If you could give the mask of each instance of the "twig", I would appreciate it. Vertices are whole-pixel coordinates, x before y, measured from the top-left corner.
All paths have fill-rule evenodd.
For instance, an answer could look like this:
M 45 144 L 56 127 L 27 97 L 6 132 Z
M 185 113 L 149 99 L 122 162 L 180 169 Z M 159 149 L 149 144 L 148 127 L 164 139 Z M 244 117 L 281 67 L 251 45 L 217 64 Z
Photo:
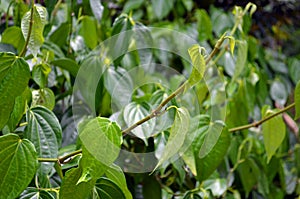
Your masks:
M 254 122 L 250 124 L 245 125 L 237 127 L 236 127 L 229 129 L 229 132 L 241 131 L 242 130 L 248 129 L 252 127 L 256 127 L 278 115 L 294 107 L 295 105 L 295 103 L 293 103 L 275 113 L 268 116 L 256 122 Z
M 20 54 L 20 57 L 22 57 L 26 54 L 28 43 L 29 45 L 29 42 L 32 30 L 33 22 L 34 5 L 34 4 L 33 0 L 32 2 L 32 6 L 31 9 L 30 18 L 29 27 L 27 35 L 26 41 L 22 50 Z

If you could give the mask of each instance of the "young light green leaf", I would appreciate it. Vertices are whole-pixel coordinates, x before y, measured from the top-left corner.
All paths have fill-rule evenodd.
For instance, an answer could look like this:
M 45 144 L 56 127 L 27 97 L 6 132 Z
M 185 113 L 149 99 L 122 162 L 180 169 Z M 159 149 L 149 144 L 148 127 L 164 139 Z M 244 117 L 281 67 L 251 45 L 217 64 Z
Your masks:
M 46 26 L 47 20 L 47 16 L 48 16 L 46 8 L 41 6 L 34 5 L 33 10 L 33 23 L 31 23 L 31 10 L 29 11 L 23 16 L 21 24 L 21 29 L 25 39 L 28 37 L 29 30 L 31 25 L 31 32 L 28 47 L 33 55 L 35 57 L 36 57 L 38 52 L 44 41 L 43 32 L 45 24 Z
M 188 52 L 192 61 L 193 67 L 191 74 L 188 80 L 188 81 L 191 87 L 192 86 L 199 82 L 202 78 L 206 69 L 206 66 L 204 57 L 202 54 L 202 47 L 201 47 L 197 44 L 195 45 L 194 45 L 188 49 Z
M 237 42 L 238 49 L 237 54 L 237 58 L 235 68 L 233 79 L 232 81 L 236 80 L 241 74 L 243 71 L 246 65 L 247 59 L 248 45 L 246 41 L 245 40 L 241 40 Z
M 36 148 L 39 157 L 48 158 L 58 158 L 58 149 L 60 148 L 62 137 L 62 130 L 59 122 L 54 113 L 47 109 L 41 106 L 37 106 L 28 110 L 26 114 L 26 120 L 28 123 L 24 135 L 24 137 L 32 141 Z M 54 163 L 41 163 L 40 169 L 43 174 L 48 174 L 53 167 Z
M 168 15 L 169 13 L 172 9 L 174 5 L 174 0 L 151 0 L 151 3 L 153 7 L 153 11 L 157 19 L 158 17 L 159 21 L 161 19 Z
M 282 143 L 285 137 L 286 133 L 286 127 L 284 122 L 282 118 L 282 115 L 279 115 L 267 121 L 262 124 L 263 137 L 266 151 L 267 155 L 267 162 L 269 163 L 270 160 Z M 267 111 L 267 114 L 264 116 L 268 116 L 270 114 L 274 114 L 274 111 Z
M 35 65 L 32 70 L 32 76 L 33 80 L 37 83 L 40 88 L 43 88 L 47 86 L 48 76 L 51 71 L 51 69 L 49 65 L 44 63 L 36 65 Z
M 211 39 L 212 35 L 212 26 L 210 18 L 206 11 L 203 9 L 201 9 L 196 11 L 196 15 L 198 30 L 199 34 L 198 39 L 199 37 L 199 41 L 203 41 L 209 39 Z
M 51 62 L 52 65 L 57 66 L 70 72 L 70 74 L 74 77 L 78 76 L 77 75 L 77 71 L 78 73 L 79 68 L 78 64 L 73 60 L 68 58 L 59 58 L 61 59 L 57 59 Z
M 209 127 L 206 133 L 206 135 L 203 143 L 200 149 L 199 154 L 199 158 L 204 158 L 207 154 L 211 153 L 210 152 L 216 144 L 217 143 L 220 136 L 224 127 L 224 123 L 220 122 L 222 121 L 217 121 L 209 124 Z
M 52 90 L 48 88 L 42 88 L 44 89 L 34 90 L 32 92 L 32 107 L 39 106 L 43 106 L 51 110 L 54 108 L 55 104 L 55 96 Z
M 31 181 L 35 174 L 38 166 L 37 154 L 33 145 L 29 140 L 25 139 L 20 139 L 17 135 L 13 134 L 8 134 L 0 137 L 0 172 L 1 176 L 0 181 L 0 198 L 17 198 L 21 193 L 28 185 Z
M 79 134 L 80 139 L 84 147 L 95 159 L 108 166 L 112 164 L 118 156 L 120 148 L 122 141 L 122 135 L 120 127 L 114 122 L 112 122 L 106 118 L 98 117 L 93 119 L 84 126 L 82 130 Z
M 10 26 L 12 27 L 7 28 L 2 34 L 1 42 L 4 43 L 13 45 L 17 50 L 18 48 L 18 52 L 21 52 L 25 42 L 24 38 L 21 31 L 20 27 L 14 26 Z
M 2 129 L 8 120 L 13 109 L 15 100 L 16 97 L 22 94 L 27 87 L 28 82 L 30 78 L 30 71 L 28 65 L 23 58 L 17 57 L 11 53 L 0 53 L 0 97 L 0 129 Z
M 300 81 L 298 81 L 298 82 L 295 89 L 294 99 L 296 112 L 295 115 L 295 120 L 299 118 L 300 116 Z
M 98 42 L 97 30 L 96 25 L 97 25 L 95 19 L 92 18 L 88 16 L 84 16 L 81 20 L 81 26 L 79 34 L 84 38 L 85 43 L 90 49 L 94 49 L 97 46 Z
M 232 36 L 226 36 L 225 38 L 229 39 L 230 49 L 231 54 L 234 55 L 235 42 L 235 38 Z
M 135 102 L 129 103 L 131 104 L 126 105 L 123 112 L 123 116 L 124 120 L 128 127 L 132 125 L 149 115 L 151 111 L 151 108 L 149 104 L 145 103 L 139 104 Z M 132 133 L 138 137 L 144 140 L 144 141 L 147 145 L 147 138 L 153 133 L 155 126 L 156 122 L 155 118 L 152 118 L 152 119 L 140 125 L 136 128 L 132 130 Z
M 154 170 L 163 164 L 163 163 L 171 158 L 175 155 L 176 155 L 183 145 L 189 128 L 190 121 L 190 117 L 189 113 L 187 109 L 183 107 L 179 108 L 176 108 L 176 112 L 175 119 L 170 131 L 170 134 L 169 138 L 162 155 Z

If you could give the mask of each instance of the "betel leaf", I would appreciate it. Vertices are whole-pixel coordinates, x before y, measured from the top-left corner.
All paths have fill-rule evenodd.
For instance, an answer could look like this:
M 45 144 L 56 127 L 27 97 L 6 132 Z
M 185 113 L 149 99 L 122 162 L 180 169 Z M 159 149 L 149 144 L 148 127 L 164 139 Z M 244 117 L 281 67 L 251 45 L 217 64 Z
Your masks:
M 219 126 L 217 127 L 213 127 L 216 129 L 223 128 L 223 129 L 217 141 L 209 152 L 203 157 L 199 157 L 200 149 L 201 149 L 203 144 L 206 137 L 204 136 L 209 132 L 211 128 L 206 128 L 209 129 L 205 132 L 199 135 L 195 140 L 193 144 L 194 154 L 196 165 L 197 174 L 196 178 L 200 181 L 202 181 L 208 178 L 217 168 L 222 161 L 227 152 L 227 150 L 230 144 L 230 134 L 227 129 L 221 121 L 215 121 L 212 125 Z
M 172 126 L 170 131 L 170 135 L 168 139 L 168 141 L 161 156 L 161 157 L 154 170 L 164 163 L 166 161 L 167 161 L 175 155 L 178 154 L 179 151 L 183 145 L 188 131 L 189 129 L 190 117 L 189 113 L 187 109 L 183 107 L 179 108 L 176 108 L 176 113 L 173 125 Z
M 40 190 L 39 188 L 32 187 L 28 187 L 22 194 L 20 197 L 20 199 L 55 199 L 55 197 L 49 192 L 44 190 Z
M 127 199 L 132 199 L 132 196 L 129 190 L 128 189 L 125 176 L 121 168 L 118 166 L 114 164 L 113 164 L 105 171 L 105 175 L 112 181 L 121 189 L 124 194 L 126 198 Z
M 264 143 L 267 155 L 267 161 L 269 164 L 269 162 L 276 151 L 282 143 L 285 137 L 286 133 L 286 127 L 281 115 L 279 115 L 263 123 L 262 126 L 263 135 Z M 268 110 L 265 116 L 265 117 L 271 114 L 273 114 L 276 112 Z
M 44 63 L 36 65 L 35 65 L 32 70 L 32 76 L 33 80 L 37 83 L 40 88 L 43 88 L 47 86 L 47 84 L 48 76 L 51 71 L 51 69 L 49 65 Z
M 278 103 L 282 106 L 286 103 L 288 96 L 288 92 L 284 83 L 279 80 L 274 80 L 276 81 L 273 81 L 270 89 L 270 93 L 271 97 L 274 101 Z
M 294 95 L 295 109 L 296 111 L 295 116 L 295 120 L 299 118 L 300 116 L 300 82 L 299 80 L 296 86 Z
M 241 41 L 237 41 L 236 43 L 238 47 L 237 54 L 237 58 L 234 72 L 233 79 L 234 80 L 235 80 L 240 76 L 244 69 L 246 65 L 247 58 L 248 46 L 247 42 L 244 40 L 239 40 Z
M 18 48 L 18 52 L 22 52 L 21 51 L 24 45 L 25 41 L 20 28 L 21 27 L 13 26 L 6 29 L 5 30 L 2 34 L 1 42 L 4 43 L 13 45 L 17 50 Z
M 174 6 L 174 0 L 151 0 L 151 3 L 153 7 L 153 11 L 157 19 L 158 17 L 159 21 L 161 19 L 168 15 L 170 11 L 171 11 Z
M 196 15 L 198 30 L 199 34 L 198 39 L 199 37 L 199 41 L 204 41 L 208 39 L 211 39 L 212 35 L 212 26 L 210 18 L 206 11 L 203 9 L 201 9 L 196 11 Z
M 124 120 L 128 127 L 134 124 L 147 116 L 151 113 L 151 108 L 149 104 L 145 103 L 139 104 L 135 102 L 129 103 L 131 104 L 126 105 L 123 112 L 123 116 Z M 134 129 L 132 131 L 133 134 L 139 138 L 144 140 L 144 141 L 147 145 L 147 138 L 153 133 L 155 126 L 156 122 L 156 118 L 152 118 L 152 119 L 138 126 Z
M 118 156 L 120 148 L 122 141 L 122 135 L 120 127 L 115 122 L 111 122 L 108 118 L 97 117 L 88 122 L 83 128 L 79 135 L 81 141 L 83 146 L 87 149 L 87 151 L 99 161 L 108 166 L 112 164 Z
M 89 1 L 90 5 L 90 6 L 94 15 L 98 22 L 99 24 L 101 21 L 104 9 L 103 5 L 101 4 L 101 0 L 91 0 Z
M 39 106 L 43 106 L 51 110 L 54 108 L 55 104 L 55 96 L 52 90 L 48 88 L 42 88 L 44 89 L 34 90 L 32 92 L 32 107 Z
M 62 132 L 59 122 L 54 113 L 47 109 L 41 106 L 37 106 L 28 110 L 26 114 L 26 120 L 28 124 L 25 131 L 24 136 L 28 139 L 32 141 L 36 148 L 39 157 L 48 158 L 58 158 L 58 150 L 61 144 Z M 50 171 L 54 164 L 55 163 L 44 162 L 46 163 L 42 163 L 40 168 L 42 173 L 46 174 Z
M 68 58 L 59 58 L 61 59 L 57 59 L 51 62 L 52 65 L 57 66 L 70 72 L 70 74 L 74 77 L 76 77 L 77 73 L 79 69 L 79 67 L 77 63 L 73 60 Z
M 81 182 L 77 184 L 78 181 L 82 175 L 82 168 L 80 167 L 76 168 L 74 168 L 67 171 L 65 176 L 62 181 L 61 187 L 59 193 L 59 198 L 62 199 L 68 199 L 71 197 L 70 196 L 74 199 L 80 199 L 87 198 L 95 183 L 95 181 L 91 180 L 87 182 Z
M 199 82 L 202 78 L 206 69 L 206 65 L 204 57 L 202 54 L 202 46 L 201 48 L 198 44 L 194 45 L 188 49 L 188 52 L 192 61 L 193 67 L 191 74 L 188 80 L 188 81 L 191 87 L 192 86 Z
M 142 191 L 143 195 L 143 199 L 156 199 L 163 198 L 162 195 L 162 190 L 161 186 L 157 180 L 155 175 L 150 175 L 146 174 L 145 176 L 144 174 L 143 183 L 142 181 L 143 186 Z
M 98 43 L 97 28 L 95 19 L 92 19 L 94 18 L 87 16 L 83 16 L 81 20 L 81 27 L 79 33 L 84 39 L 86 46 L 90 48 L 90 49 L 94 49 L 97 45 Z
M 0 116 L 1 114 L 0 121 L 0 129 L 2 129 L 8 120 L 13 109 L 15 98 L 23 93 L 27 86 L 30 77 L 30 73 L 28 64 L 24 60 L 23 58 L 17 57 L 11 53 L 0 53 L 0 72 L 1 70 L 0 77 Z
M 95 194 L 101 199 L 117 199 L 115 198 L 122 199 L 126 199 L 126 198 L 124 194 L 117 184 L 110 180 L 110 179 L 104 177 L 100 177 L 102 178 L 98 179 L 95 185 L 95 189 L 94 194 Z
M 25 139 L 20 139 L 17 135 L 13 134 L 8 134 L 0 137 L 0 176 L 1 174 L 0 183 L 0 198 L 14 198 L 18 197 L 21 193 L 28 185 L 34 176 L 38 167 L 37 154 L 33 145 L 29 140 Z
M 68 40 L 69 33 L 71 25 L 67 22 L 66 22 L 64 23 L 63 23 L 51 34 L 49 38 L 50 40 L 51 41 L 61 47 L 63 47 L 66 43 Z
M 41 6 L 34 5 L 34 7 L 23 16 L 21 24 L 21 29 L 23 34 L 26 39 L 31 25 L 31 32 L 28 47 L 33 55 L 35 57 L 36 57 L 40 47 L 41 47 L 44 41 L 43 32 L 45 24 L 46 26 L 47 20 L 47 16 L 48 16 L 46 8 L 45 8 Z M 34 23 L 31 24 L 31 11 L 33 11 L 32 20 Z

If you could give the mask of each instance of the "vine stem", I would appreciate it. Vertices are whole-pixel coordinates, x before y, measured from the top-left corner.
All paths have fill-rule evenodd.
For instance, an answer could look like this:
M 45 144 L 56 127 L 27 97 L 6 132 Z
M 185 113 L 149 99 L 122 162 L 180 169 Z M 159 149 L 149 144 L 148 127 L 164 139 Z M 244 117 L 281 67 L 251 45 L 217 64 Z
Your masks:
M 32 5 L 31 9 L 30 18 L 29 27 L 26 40 L 23 48 L 20 54 L 20 57 L 22 57 L 26 54 L 28 43 L 29 45 L 30 35 L 31 37 L 32 27 L 34 22 L 33 22 L 34 6 L 34 1 L 32 1 Z
M 59 162 L 61 164 L 65 163 L 66 160 L 72 157 L 81 153 L 82 153 L 82 149 L 78 149 L 80 150 L 77 150 L 66 155 L 59 158 L 38 158 L 38 161 L 41 162 Z
M 237 127 L 236 127 L 229 129 L 229 132 L 234 132 L 243 130 L 248 129 L 252 127 L 256 127 L 278 115 L 281 115 L 279 114 L 283 113 L 292 108 L 295 106 L 295 103 L 293 103 L 284 108 L 280 110 L 275 113 L 268 116 L 256 122 L 254 122 L 250 124 L 245 125 Z

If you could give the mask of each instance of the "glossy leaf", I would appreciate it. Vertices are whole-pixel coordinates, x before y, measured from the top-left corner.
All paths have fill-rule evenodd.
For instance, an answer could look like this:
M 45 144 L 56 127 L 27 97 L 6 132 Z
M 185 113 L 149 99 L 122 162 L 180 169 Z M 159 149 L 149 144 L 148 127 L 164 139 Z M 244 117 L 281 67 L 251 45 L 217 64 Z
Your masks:
M 81 20 L 81 24 L 80 33 L 84 39 L 85 43 L 90 49 L 94 49 L 97 46 L 98 42 L 97 29 L 96 25 L 97 25 L 95 20 L 92 18 L 88 16 L 84 16 Z
M 296 112 L 295 115 L 295 120 L 299 118 L 300 116 L 300 81 L 298 81 L 298 82 L 295 89 L 294 99 Z
M 204 57 L 201 53 L 202 49 L 203 48 L 198 45 L 193 45 L 192 47 L 188 49 L 188 52 L 192 61 L 193 67 L 192 72 L 188 80 L 188 81 L 191 87 L 192 86 L 199 82 L 202 78 L 206 69 L 206 65 L 205 62 Z
M 51 39 L 49 40 L 61 47 L 65 45 L 67 41 L 70 29 L 70 26 L 72 26 L 68 23 L 63 23 L 50 35 L 49 39 Z
M 284 84 L 280 81 L 279 80 L 275 80 L 272 84 L 270 89 L 270 93 L 271 97 L 274 101 L 278 103 L 282 106 L 285 104 L 288 97 L 288 93 L 286 88 Z
M 61 59 L 57 59 L 51 62 L 52 65 L 57 66 L 61 68 L 70 72 L 70 74 L 74 77 L 76 77 L 77 73 L 79 69 L 79 67 L 77 63 L 73 60 L 68 58 L 59 58 Z
M 59 122 L 54 113 L 47 109 L 41 106 L 37 106 L 28 110 L 26 114 L 26 119 L 28 123 L 24 136 L 28 139 L 32 141 L 36 148 L 39 157 L 48 158 L 58 158 L 58 150 L 61 144 L 62 131 Z M 53 163 L 49 163 L 45 162 L 46 163 L 42 163 L 40 168 L 42 173 L 46 174 L 53 168 Z
M 20 139 L 17 135 L 13 134 L 8 134 L 0 137 L 0 172 L 1 176 L 0 181 L 0 198 L 14 198 L 18 197 L 25 188 L 26 188 L 33 178 L 38 166 L 37 154 L 33 145 L 29 140 L 25 139 Z
M 186 138 L 187 133 L 189 129 L 190 120 L 190 116 L 188 111 L 186 108 L 182 107 L 180 108 L 176 108 L 176 112 L 175 119 L 170 131 L 170 135 L 168 139 L 168 141 L 160 158 L 154 170 L 160 166 L 165 162 L 176 155 L 183 145 Z
M 15 98 L 23 93 L 26 88 L 30 77 L 30 73 L 28 64 L 23 60 L 25 59 L 17 57 L 10 53 L 0 53 L 0 72 L 1 70 L 0 77 L 0 116 L 1 114 L 0 121 L 0 129 L 2 129 L 8 120 L 13 109 Z
M 43 106 L 51 110 L 54 108 L 55 104 L 55 96 L 52 90 L 48 88 L 42 88 L 44 89 L 34 90 L 32 92 L 32 107 L 39 106 Z
M 107 178 L 103 177 L 102 177 L 96 182 L 95 187 L 95 193 L 93 194 L 97 194 L 98 198 L 103 199 L 101 198 L 110 199 L 116 199 L 114 198 L 122 199 L 126 199 L 125 195 L 124 194 L 120 188 L 119 188 L 117 184 L 114 183 L 114 182 Z
M 235 80 L 240 76 L 246 66 L 247 61 L 247 57 L 248 45 L 246 41 L 242 40 L 238 41 L 237 42 L 238 49 L 237 52 L 237 58 L 236 62 L 235 67 L 233 78 Z
M 95 157 L 99 161 L 108 166 L 112 164 L 118 156 L 120 150 L 120 146 L 122 142 L 122 134 L 119 126 L 114 122 L 112 122 L 106 118 L 98 117 L 93 119 L 85 125 L 79 135 L 81 141 L 83 145 L 91 155 Z
M 33 55 L 36 57 L 38 52 L 44 41 L 43 32 L 45 24 L 46 26 L 47 20 L 47 12 L 45 7 L 39 6 L 34 5 L 33 10 L 33 16 L 32 20 L 35 22 L 32 25 L 30 37 L 28 45 L 28 47 Z M 24 16 L 23 16 L 21 25 L 21 29 L 25 39 L 26 38 L 27 38 L 29 30 L 30 25 L 31 11 L 30 9 Z
M 212 35 L 212 26 L 210 18 L 206 11 L 203 9 L 201 9 L 196 11 L 196 16 L 198 29 L 199 35 L 198 37 L 200 41 L 204 41 L 208 39 L 211 39 Z
M 28 187 L 22 194 L 20 197 L 20 199 L 55 199 L 55 198 L 50 192 L 42 190 L 37 189 L 39 188 L 32 187 Z
M 94 15 L 98 22 L 99 24 L 101 21 L 104 9 L 103 5 L 101 4 L 101 0 L 91 0 L 89 1 L 90 5 L 90 6 Z
M 169 13 L 172 9 L 174 5 L 174 0 L 151 0 L 151 3 L 153 7 L 153 11 L 157 19 L 158 17 L 159 21 L 161 19 L 168 15 Z
M 281 115 L 279 115 L 263 123 L 262 126 L 263 135 L 265 147 L 267 155 L 267 162 L 269 163 L 272 157 L 276 152 L 277 149 L 279 148 L 283 141 L 285 137 L 286 133 L 286 127 L 283 120 Z M 274 114 L 274 111 L 267 111 L 267 113 L 265 116 L 265 117 L 269 115 L 270 114 Z
M 133 102 L 124 107 L 123 116 L 124 120 L 128 127 L 134 124 L 147 116 L 151 113 L 151 106 L 146 103 L 139 104 L 135 102 Z M 147 139 L 153 132 L 155 127 L 156 119 L 154 118 L 140 125 L 136 128 L 132 130 L 132 133 L 139 138 L 143 139 L 145 143 L 147 143 Z
M 51 71 L 51 69 L 49 65 L 42 63 L 44 64 L 39 64 L 34 66 L 32 70 L 32 77 L 34 81 L 38 84 L 40 88 L 43 88 L 48 85 L 47 84 L 48 76 Z
M 18 52 L 22 52 L 21 51 L 23 47 L 25 42 L 22 32 L 20 28 L 16 26 L 13 26 L 6 29 L 5 30 L 2 34 L 1 42 L 4 43 L 13 45 L 17 50 L 18 48 Z

